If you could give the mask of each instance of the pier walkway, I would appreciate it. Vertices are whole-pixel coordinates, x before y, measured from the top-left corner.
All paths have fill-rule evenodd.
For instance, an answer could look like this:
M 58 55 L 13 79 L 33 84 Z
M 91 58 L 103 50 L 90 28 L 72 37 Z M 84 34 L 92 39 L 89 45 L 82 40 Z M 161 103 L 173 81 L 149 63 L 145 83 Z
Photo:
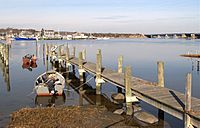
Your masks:
M 118 71 L 115 71 L 102 66 L 102 59 L 101 50 L 98 50 L 96 57 L 97 58 L 96 63 L 90 62 L 86 60 L 86 50 L 79 52 L 78 58 L 75 57 L 75 46 L 72 50 L 72 55 L 70 55 L 68 46 L 67 48 L 65 54 L 61 54 L 61 48 L 59 48 L 58 57 L 61 61 L 66 61 L 66 65 L 71 64 L 77 66 L 79 74 L 80 82 L 84 76 L 85 71 L 95 75 L 96 79 L 96 94 L 101 94 L 101 85 L 106 81 L 111 83 L 119 88 L 124 88 L 125 92 L 127 108 L 127 114 L 131 115 L 130 110 L 129 105 L 135 102 L 135 95 L 139 99 L 157 108 L 158 108 L 158 115 L 164 118 L 164 112 L 165 112 L 171 115 L 184 121 L 185 128 L 188 128 L 193 126 L 200 127 L 200 99 L 191 96 L 192 77 L 190 72 L 187 74 L 186 81 L 186 87 L 185 94 L 179 92 L 168 88 L 164 87 L 164 62 L 158 62 L 158 82 L 155 83 L 144 80 L 140 78 L 134 77 L 132 75 L 130 66 L 126 66 L 124 74 L 122 71 L 122 57 L 118 57 Z M 49 52 L 47 45 L 46 55 L 48 56 Z M 51 52 L 50 55 L 51 57 Z
M 180 119 L 183 120 L 186 112 L 185 109 L 185 95 L 179 92 L 164 87 L 156 86 L 156 84 L 135 77 L 131 77 L 131 89 L 133 94 L 137 96 L 140 100 L 144 101 L 149 104 Z M 116 85 L 122 88 L 125 88 L 124 79 L 124 73 L 119 73 L 116 71 L 110 70 L 112 69 L 103 68 L 101 76 L 103 77 L 103 79 Z M 196 97 L 192 97 L 191 104 L 191 111 L 186 113 L 191 117 L 191 124 L 197 127 L 200 127 L 200 99 L 194 98 Z M 86 62 L 86 60 L 83 64 L 83 69 L 93 74 L 96 74 L 96 64 L 91 62 Z M 78 58 L 72 58 L 69 60 L 71 64 L 78 66 L 79 64 Z

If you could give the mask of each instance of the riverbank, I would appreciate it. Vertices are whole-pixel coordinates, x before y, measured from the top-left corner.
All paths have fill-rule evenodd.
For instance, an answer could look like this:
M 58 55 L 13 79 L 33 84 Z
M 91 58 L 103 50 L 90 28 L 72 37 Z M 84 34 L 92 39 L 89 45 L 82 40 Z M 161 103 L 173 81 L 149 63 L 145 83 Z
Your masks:
M 66 107 L 62 106 L 64 107 L 57 107 L 37 108 L 23 108 L 18 111 L 14 112 L 11 116 L 11 120 L 8 126 L 8 128 L 22 128 L 20 127 L 31 128 L 39 127 L 52 128 L 54 127 L 59 128 L 69 128 L 67 127 L 74 128 L 80 127 L 84 128 L 85 127 L 90 128 L 99 127 L 97 128 L 106 127 L 112 128 L 121 127 L 131 127 L 133 128 L 133 126 L 127 126 L 126 124 L 126 120 L 123 116 L 111 113 L 104 107 L 90 106 L 76 106 Z

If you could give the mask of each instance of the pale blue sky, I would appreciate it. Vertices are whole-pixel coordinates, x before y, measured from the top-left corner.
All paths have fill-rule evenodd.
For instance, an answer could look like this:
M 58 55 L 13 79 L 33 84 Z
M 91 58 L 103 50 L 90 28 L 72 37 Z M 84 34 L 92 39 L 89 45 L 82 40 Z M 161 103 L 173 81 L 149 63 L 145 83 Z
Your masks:
M 200 32 L 200 0 L 0 0 L 0 28 L 12 27 L 19 28 L 34 28 L 41 31 L 41 28 L 58 30 L 90 32 L 117 32 L 140 33 L 164 33 L 169 32 Z

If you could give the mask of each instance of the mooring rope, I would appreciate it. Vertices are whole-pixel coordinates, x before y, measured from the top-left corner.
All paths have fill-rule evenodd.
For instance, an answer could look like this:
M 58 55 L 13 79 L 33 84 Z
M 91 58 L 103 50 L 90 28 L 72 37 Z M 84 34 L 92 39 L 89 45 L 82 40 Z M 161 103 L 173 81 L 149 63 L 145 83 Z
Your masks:
M 85 82 L 83 83 L 79 86 L 73 89 L 63 89 L 66 91 L 74 91 L 80 88 L 85 85 L 85 84 L 89 82 L 94 78 L 96 77 L 94 76 L 90 78 Z

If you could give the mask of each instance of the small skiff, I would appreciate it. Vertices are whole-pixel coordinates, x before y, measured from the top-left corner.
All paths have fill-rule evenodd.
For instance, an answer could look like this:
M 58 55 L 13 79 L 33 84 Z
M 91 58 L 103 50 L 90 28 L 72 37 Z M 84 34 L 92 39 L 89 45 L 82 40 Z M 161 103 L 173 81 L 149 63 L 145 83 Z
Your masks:
M 39 75 L 35 81 L 35 89 L 38 96 L 42 96 L 55 95 L 62 95 L 63 93 L 63 92 L 65 85 L 65 78 L 59 73 L 55 71 L 49 71 L 44 73 L 40 75 Z

